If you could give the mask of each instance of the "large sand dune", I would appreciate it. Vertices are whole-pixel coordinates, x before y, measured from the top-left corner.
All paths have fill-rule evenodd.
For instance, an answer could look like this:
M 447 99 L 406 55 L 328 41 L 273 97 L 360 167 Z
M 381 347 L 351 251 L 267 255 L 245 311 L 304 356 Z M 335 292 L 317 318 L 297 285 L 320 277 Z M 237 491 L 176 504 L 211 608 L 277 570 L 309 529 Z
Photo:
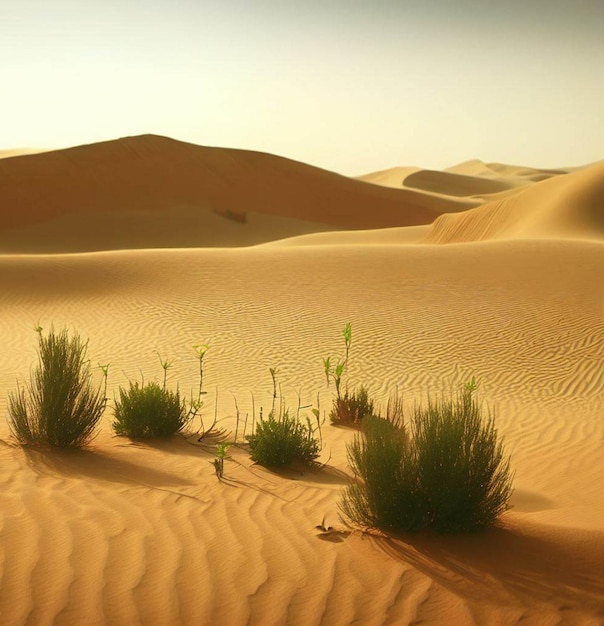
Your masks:
M 322 409 L 328 410 L 330 396 L 323 379 L 321 357 L 341 352 L 341 329 L 348 320 L 354 325 L 349 382 L 366 384 L 381 403 L 397 388 L 409 407 L 429 393 L 450 392 L 473 375 L 480 381 L 479 394 L 494 410 L 515 470 L 513 506 L 494 530 L 467 537 L 438 537 L 426 534 L 383 539 L 349 531 L 337 518 L 337 500 L 349 474 L 345 450 L 354 433 L 325 424 L 324 468 L 274 473 L 252 464 L 243 447 L 232 448 L 223 483 L 213 474 L 213 448 L 182 438 L 146 444 L 112 436 L 110 408 L 89 450 L 69 453 L 16 447 L 5 423 L 0 428 L 0 624 L 413 624 L 599 624 L 604 620 L 604 458 L 600 452 L 604 437 L 604 249 L 597 219 L 601 169 L 595 167 L 529 185 L 510 200 L 533 194 L 515 234 L 502 238 L 483 233 L 471 243 L 421 244 L 431 226 L 352 232 L 294 233 L 301 236 L 248 248 L 119 250 L 78 254 L 0 254 L 0 413 L 6 414 L 7 393 L 28 378 L 35 355 L 34 325 L 68 327 L 88 338 L 92 364 L 110 362 L 109 396 L 129 379 L 160 377 L 158 353 L 175 359 L 169 383 L 186 391 L 197 384 L 194 344 L 209 340 L 205 377 L 208 420 L 216 407 L 225 429 L 236 429 L 234 396 L 243 415 L 268 406 L 272 389 L 268 367 L 279 367 L 282 392 L 290 404 L 311 403 L 320 392 Z M 318 215 L 295 207 L 278 215 L 310 224 Z M 154 241 L 134 234 L 132 248 Z M 56 232 L 40 219 L 40 237 Z M 315 527 L 324 521 L 336 530 L 325 534 Z M 192 225 L 179 213 L 183 234 Z M 332 214 L 347 214 L 342 204 Z
M 469 208 L 457 200 L 406 189 L 398 190 L 368 184 L 300 163 L 271 155 L 241 150 L 203 147 L 149 134 L 39 154 L 0 159 L 0 252 L 77 252 L 112 249 L 249 245 L 309 232 L 339 229 L 364 229 L 429 224 L 441 213 Z M 188 229 L 181 228 L 182 223 L 190 224 Z

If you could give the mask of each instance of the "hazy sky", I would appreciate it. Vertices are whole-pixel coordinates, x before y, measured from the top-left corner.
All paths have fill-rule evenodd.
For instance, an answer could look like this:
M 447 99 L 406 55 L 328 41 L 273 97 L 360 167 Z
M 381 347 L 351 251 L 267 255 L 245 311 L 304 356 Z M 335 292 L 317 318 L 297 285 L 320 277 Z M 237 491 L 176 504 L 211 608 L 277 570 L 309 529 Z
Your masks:
M 472 158 L 547 167 L 583 164 L 604 159 L 604 0 L 308 0 L 0 0 L 0 148 L 61 147 L 144 133 L 160 134 L 199 144 L 263 150 L 350 175 L 401 165 L 441 168 Z

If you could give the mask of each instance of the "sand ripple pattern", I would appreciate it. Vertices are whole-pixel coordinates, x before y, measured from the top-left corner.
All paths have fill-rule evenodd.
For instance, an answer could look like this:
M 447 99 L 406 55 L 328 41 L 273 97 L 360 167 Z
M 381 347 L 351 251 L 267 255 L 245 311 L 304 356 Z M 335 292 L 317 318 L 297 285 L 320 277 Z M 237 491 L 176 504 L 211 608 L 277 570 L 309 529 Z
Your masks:
M 110 410 L 90 451 L 59 454 L 11 447 L 6 425 L 0 427 L 0 611 L 2 624 L 376 624 L 459 623 L 596 623 L 604 618 L 604 590 L 601 577 L 604 500 L 598 486 L 604 469 L 600 447 L 604 436 L 604 303 L 600 280 L 604 249 L 597 243 L 541 241 L 442 246 L 278 247 L 231 251 L 141 251 L 42 259 L 0 260 L 0 411 L 5 412 L 7 392 L 27 377 L 35 352 L 34 324 L 68 326 L 89 337 L 91 362 L 111 362 L 110 393 L 129 378 L 161 376 L 156 352 L 176 360 L 169 380 L 185 391 L 196 386 L 195 342 L 211 341 L 206 363 L 207 412 L 214 413 L 215 389 L 219 388 L 218 411 L 228 428 L 234 427 L 234 393 L 243 412 L 270 404 L 270 367 L 280 367 L 283 394 L 290 403 L 308 403 L 320 392 L 324 410 L 329 406 L 320 358 L 342 353 L 341 327 L 351 320 L 354 334 L 349 374 L 351 384 L 365 383 L 381 402 L 396 387 L 410 405 L 427 394 L 449 393 L 474 374 L 512 453 L 517 490 L 506 527 L 479 541 L 474 538 L 450 542 L 420 537 L 388 542 L 345 532 L 337 517 L 338 492 L 347 479 L 346 444 L 354 434 L 325 425 L 325 470 L 277 474 L 253 465 L 243 450 L 233 448 L 224 483 L 214 477 L 211 450 L 181 439 L 142 446 L 111 436 Z M 324 534 L 315 528 L 324 519 L 336 532 Z

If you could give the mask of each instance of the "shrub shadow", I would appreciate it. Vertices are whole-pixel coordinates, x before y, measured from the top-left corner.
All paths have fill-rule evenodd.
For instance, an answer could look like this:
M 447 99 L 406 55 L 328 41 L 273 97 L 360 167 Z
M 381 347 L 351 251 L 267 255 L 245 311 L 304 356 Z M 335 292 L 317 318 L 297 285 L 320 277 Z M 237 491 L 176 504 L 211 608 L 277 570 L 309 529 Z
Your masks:
M 142 448 L 145 447 L 164 453 L 177 455 L 181 456 L 185 455 L 202 459 L 209 456 L 214 456 L 216 444 L 219 440 L 210 438 L 197 442 L 199 434 L 185 435 L 175 435 L 171 437 L 163 438 L 162 437 L 141 439 L 124 437 L 126 444 Z
M 112 456 L 100 451 L 80 450 L 50 450 L 24 446 L 23 450 L 28 464 L 37 474 L 46 474 L 50 473 L 72 478 L 86 478 L 131 486 L 159 487 L 178 486 L 189 486 L 193 484 L 178 475 L 141 465 Z
M 352 482 L 352 477 L 347 473 L 332 466 L 326 465 L 307 465 L 295 463 L 288 467 L 282 468 L 273 468 L 264 466 L 256 463 L 254 466 L 273 475 L 286 479 L 299 482 L 309 482 L 328 485 L 344 485 Z
M 482 602 L 509 603 L 511 598 L 529 604 L 540 602 L 557 606 L 559 610 L 577 609 L 593 611 L 600 618 L 604 618 L 604 533 L 597 531 L 582 531 L 578 535 L 566 530 L 541 527 L 509 520 L 500 525 L 476 534 L 460 536 L 446 536 L 424 533 L 371 538 L 377 547 L 391 557 L 408 563 L 459 596 Z M 586 533 L 592 536 L 586 541 Z

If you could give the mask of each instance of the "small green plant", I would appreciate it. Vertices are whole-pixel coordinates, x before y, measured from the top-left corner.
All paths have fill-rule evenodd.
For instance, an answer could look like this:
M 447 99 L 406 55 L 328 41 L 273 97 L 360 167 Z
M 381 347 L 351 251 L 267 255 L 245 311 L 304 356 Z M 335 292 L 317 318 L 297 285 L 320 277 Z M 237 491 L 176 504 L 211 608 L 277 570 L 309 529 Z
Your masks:
M 148 383 L 131 382 L 128 389 L 119 387 L 119 397 L 115 402 L 113 429 L 119 435 L 134 438 L 165 437 L 173 435 L 182 430 L 188 422 L 190 418 L 185 401 L 181 398 L 178 390 L 172 391 L 160 386 L 157 382 L 153 381 Z
M 163 359 L 159 353 L 157 353 L 161 366 L 164 371 L 163 378 L 163 388 L 165 389 L 166 388 L 167 378 L 167 373 L 168 371 L 172 366 L 174 362 L 173 360 Z
M 216 447 L 215 458 L 213 462 L 216 474 L 220 480 L 224 475 L 224 461 L 226 457 L 226 452 L 230 445 L 229 443 L 222 442 L 224 443 L 219 443 Z
M 278 418 L 272 411 L 267 419 L 260 419 L 253 434 L 245 437 L 249 443 L 251 457 L 255 462 L 268 467 L 282 467 L 290 465 L 294 461 L 305 463 L 312 463 L 320 455 L 320 441 L 314 437 L 315 429 L 308 417 L 305 423 L 296 417 L 289 415 L 288 409 Z
M 202 412 L 204 405 L 204 398 L 208 393 L 203 389 L 204 371 L 204 358 L 210 346 L 208 343 L 194 345 L 194 349 L 197 356 L 199 367 L 199 383 L 197 397 L 193 399 L 193 392 L 191 392 L 190 409 L 189 407 L 188 421 L 192 421 L 198 415 L 200 419 L 200 426 L 197 431 L 198 437 L 197 441 L 201 442 L 206 439 L 213 438 L 221 439 L 227 436 L 225 430 L 216 426 L 218 419 L 217 413 L 218 407 L 218 388 L 216 388 L 214 408 L 214 418 L 209 427 L 205 425 Z
M 334 399 L 332 408 L 329 416 L 332 423 L 337 424 L 357 426 L 361 423 L 363 419 L 374 414 L 374 403 L 369 397 L 366 388 L 362 386 L 358 390 L 351 393 L 346 391 L 343 396 L 338 396 Z
M 199 379 L 198 398 L 198 402 L 201 402 L 201 397 L 207 393 L 203 389 L 203 363 L 205 355 L 210 347 L 209 343 L 204 344 L 198 344 L 193 347 L 197 355 L 198 360 L 199 364 Z
M 38 334 L 38 364 L 33 373 L 30 383 L 9 395 L 8 404 L 9 423 L 13 436 L 22 444 L 63 447 L 82 447 L 90 440 L 106 406 L 106 390 L 108 365 L 102 367 L 104 387 L 94 388 L 91 383 L 90 365 L 87 356 L 87 342 L 83 342 L 77 334 L 70 338 L 66 329 L 57 334 L 52 327 L 47 336 L 43 335 L 42 329 L 39 325 L 35 330 Z
M 332 408 L 329 416 L 332 423 L 347 425 L 358 426 L 364 418 L 374 413 L 374 403 L 369 397 L 366 389 L 363 385 L 357 390 L 349 392 L 347 388 L 342 394 L 342 378 L 348 366 L 352 337 L 352 326 L 349 321 L 345 326 L 342 333 L 345 345 L 345 353 L 344 358 L 339 360 L 333 365 L 330 357 L 323 359 L 324 370 L 328 387 L 332 379 L 336 389 L 336 396 L 333 400 Z
M 472 382 L 452 400 L 428 401 L 427 407 L 416 406 L 410 434 L 403 423 L 399 404 L 395 402 L 393 413 L 386 418 L 371 417 L 363 421 L 363 436 L 358 435 L 348 449 L 348 458 L 357 480 L 345 490 L 339 507 L 343 517 L 358 525 L 390 531 L 412 531 L 430 527 L 441 533 L 451 533 L 473 531 L 490 525 L 507 509 L 512 490 L 512 477 L 509 460 L 505 455 L 491 416 L 484 418 L 480 408 L 472 394 L 476 384 Z
M 341 396 L 342 377 L 347 367 L 349 358 L 349 354 L 352 338 L 352 327 L 350 322 L 348 322 L 343 329 L 343 336 L 345 344 L 345 357 L 342 359 L 338 359 L 334 366 L 331 360 L 331 356 L 323 359 L 323 365 L 326 378 L 327 386 L 329 386 L 331 380 L 333 380 L 336 388 L 336 394 L 339 399 Z
M 271 413 L 274 413 L 275 409 L 275 404 L 278 397 L 277 392 L 277 375 L 280 371 L 276 368 L 269 368 L 272 380 L 273 385 L 272 404 Z

